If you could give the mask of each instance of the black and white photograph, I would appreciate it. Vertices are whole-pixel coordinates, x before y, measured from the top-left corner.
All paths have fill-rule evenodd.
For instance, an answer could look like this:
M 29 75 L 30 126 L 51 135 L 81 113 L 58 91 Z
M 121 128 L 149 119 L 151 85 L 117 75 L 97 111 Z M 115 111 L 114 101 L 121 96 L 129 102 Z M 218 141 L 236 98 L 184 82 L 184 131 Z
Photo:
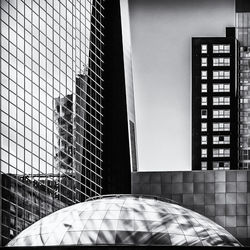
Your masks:
M 221 248 L 234 247 L 250 247 L 250 0 L 0 0 L 0 248 L 50 250 L 71 249 L 125 249 L 159 249 L 187 247 Z

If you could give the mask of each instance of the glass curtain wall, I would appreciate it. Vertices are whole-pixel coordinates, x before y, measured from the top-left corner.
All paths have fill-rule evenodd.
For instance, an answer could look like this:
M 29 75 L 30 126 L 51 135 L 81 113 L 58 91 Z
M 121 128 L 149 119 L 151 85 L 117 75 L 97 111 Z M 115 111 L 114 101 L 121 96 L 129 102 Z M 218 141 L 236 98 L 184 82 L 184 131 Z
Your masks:
M 89 197 L 101 194 L 102 164 L 102 128 L 103 108 L 102 104 L 103 38 L 104 0 L 55 0 L 51 1 L 41 0 L 1 0 L 0 40 L 1 44 L 1 89 L 0 94 L 1 136 L 0 145 L 1 149 L 0 182 L 1 245 L 5 244 L 22 230 L 38 219 L 58 209 L 77 202 L 82 201 Z
M 236 13 L 236 35 L 239 42 L 239 83 L 238 87 L 239 101 L 239 169 L 250 169 L 250 13 L 243 12 L 241 13 Z

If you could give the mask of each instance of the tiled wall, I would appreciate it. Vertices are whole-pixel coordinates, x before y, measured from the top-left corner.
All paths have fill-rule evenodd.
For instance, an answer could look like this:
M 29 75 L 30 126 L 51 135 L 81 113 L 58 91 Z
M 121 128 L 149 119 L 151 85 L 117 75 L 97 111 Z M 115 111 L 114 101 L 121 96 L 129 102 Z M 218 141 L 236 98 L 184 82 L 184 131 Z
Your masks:
M 221 225 L 238 238 L 250 238 L 250 171 L 240 170 L 230 170 L 222 171 L 201 171 L 169 172 L 138 172 L 132 173 L 132 194 L 141 194 L 154 195 L 168 198 L 173 200 L 184 206 L 200 213 L 211 219 Z

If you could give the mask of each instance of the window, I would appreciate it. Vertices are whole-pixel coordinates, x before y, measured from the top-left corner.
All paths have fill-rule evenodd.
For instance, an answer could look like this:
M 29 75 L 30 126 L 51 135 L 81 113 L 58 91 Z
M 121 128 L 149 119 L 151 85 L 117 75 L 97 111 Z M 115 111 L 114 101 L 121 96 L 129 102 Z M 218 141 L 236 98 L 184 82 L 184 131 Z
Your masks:
M 213 144 L 230 144 L 230 136 L 213 136 Z
M 220 58 L 213 58 L 213 66 L 230 66 L 230 58 L 224 58 L 218 57 Z
M 207 45 L 206 44 L 202 44 L 201 47 L 201 52 L 202 54 L 206 54 L 207 52 Z
M 206 80 L 207 78 L 207 71 L 201 71 L 201 79 Z
M 202 109 L 201 112 L 201 118 L 203 119 L 207 119 L 207 109 Z
M 208 84 L 205 83 L 201 84 L 201 91 L 202 93 L 206 93 L 207 91 L 207 85 Z
M 213 157 L 230 157 L 230 149 L 220 148 L 216 149 L 213 149 Z
M 226 44 L 215 44 L 217 45 L 213 45 L 213 53 L 230 53 L 230 45 Z
M 201 169 L 203 170 L 207 170 L 207 162 L 203 161 L 201 163 Z
M 213 118 L 230 118 L 230 110 L 213 110 Z
M 207 59 L 208 58 L 204 57 L 202 58 L 201 59 L 201 66 L 203 67 L 207 67 Z
M 230 105 L 230 97 L 226 97 L 222 96 L 224 97 L 213 97 L 213 105 Z
M 230 92 L 230 84 L 228 83 L 224 83 L 220 84 L 214 83 L 213 86 L 213 92 Z
M 201 143 L 202 145 L 206 145 L 207 143 L 207 136 L 201 136 Z
M 213 123 L 213 131 L 230 131 L 230 123 L 226 123 L 221 122 L 217 123 Z
M 223 169 L 227 170 L 230 169 L 230 162 L 226 161 L 228 162 L 223 162 L 219 161 L 221 162 L 213 162 L 213 170 L 225 170 Z
M 203 106 L 207 105 L 207 97 L 201 97 L 201 105 Z
M 230 79 L 230 71 L 228 70 L 222 70 L 218 71 L 213 71 L 213 79 Z
M 206 158 L 207 156 L 207 149 L 201 149 L 201 156 L 202 158 Z
M 202 132 L 206 132 L 207 130 L 207 123 L 201 123 L 201 130 Z

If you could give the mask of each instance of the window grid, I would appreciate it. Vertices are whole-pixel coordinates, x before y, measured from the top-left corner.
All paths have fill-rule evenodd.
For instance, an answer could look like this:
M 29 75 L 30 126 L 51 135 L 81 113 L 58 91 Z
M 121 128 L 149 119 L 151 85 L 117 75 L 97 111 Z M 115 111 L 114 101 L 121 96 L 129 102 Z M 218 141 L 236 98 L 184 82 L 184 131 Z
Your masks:
M 13 193 L 17 193 L 17 197 L 3 197 L 2 201 L 9 200 L 13 208 L 21 211 L 20 223 L 15 225 L 12 217 L 13 226 L 10 230 L 11 238 L 30 224 L 49 213 L 61 208 L 83 200 L 89 197 L 101 194 L 102 186 L 103 104 L 103 52 L 104 30 L 103 1 L 75 1 L 73 5 L 71 1 L 35 1 L 1 1 L 1 32 L 0 36 L 1 46 L 1 128 L 0 132 L 1 146 L 1 173 L 3 177 L 1 185 L 3 189 L 10 185 Z M 21 201 L 29 205 L 25 211 L 19 205 Z M 45 209 L 38 210 L 39 205 Z M 21 197 L 18 192 L 22 193 Z
M 230 97 L 220 96 L 218 97 L 213 97 L 213 105 L 230 105 Z
M 228 70 L 220 70 L 216 71 L 213 71 L 213 79 L 230 79 L 230 71 Z
M 218 66 L 230 66 L 230 58 L 216 57 L 217 58 L 213 58 L 213 66 L 217 67 Z
M 213 53 L 230 53 L 230 45 L 228 44 L 217 44 L 215 45 L 214 43 L 213 48 Z
M 230 136 L 213 136 L 213 144 L 230 144 Z
M 220 148 L 216 149 L 213 149 L 213 157 L 230 157 L 230 149 Z
M 224 109 L 222 110 L 213 110 L 213 118 L 230 118 L 230 111 L 229 109 L 225 110 Z
M 213 86 L 213 92 L 230 92 L 230 84 L 228 83 L 224 83 L 220 84 L 214 83 Z
M 226 122 L 228 123 L 222 122 L 218 122 L 220 123 L 213 123 L 213 131 L 230 131 L 230 123 Z

